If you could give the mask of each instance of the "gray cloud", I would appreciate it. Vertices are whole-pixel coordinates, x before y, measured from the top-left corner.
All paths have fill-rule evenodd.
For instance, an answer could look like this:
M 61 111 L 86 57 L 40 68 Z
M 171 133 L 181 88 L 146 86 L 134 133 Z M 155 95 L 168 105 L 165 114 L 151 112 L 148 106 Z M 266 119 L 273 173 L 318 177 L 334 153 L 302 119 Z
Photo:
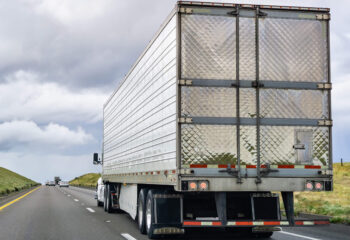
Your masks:
M 10 75 L 4 76 L 4 82 L 0 83 L 0 108 L 7 111 L 0 111 L 0 121 L 11 121 L 12 119 L 25 120 L 32 120 L 38 123 L 58 122 L 61 123 L 76 123 L 83 122 L 92 123 L 102 120 L 102 107 L 108 96 L 109 95 L 98 89 L 79 89 L 74 90 L 68 89 L 65 85 L 54 82 L 45 81 L 39 73 L 24 71 L 20 70 Z
M 138 0 L 119 1 L 111 0 L 10 0 L 0 2 L 0 13 L 2 17 L 0 24 L 0 106 L 0 129 L 7 131 L 0 141 L 0 165 L 11 168 L 37 180 L 43 181 L 59 173 L 66 178 L 72 178 L 82 173 L 100 170 L 91 164 L 91 153 L 100 149 L 102 136 L 102 105 L 145 48 L 176 3 L 174 0 L 152 0 L 148 1 Z M 345 155 L 349 156 L 350 152 L 347 141 L 350 137 L 350 130 L 346 123 L 350 120 L 350 84 L 348 80 L 350 76 L 350 31 L 347 26 L 350 19 L 346 8 L 350 6 L 350 1 L 310 0 L 301 1 L 293 0 L 246 0 L 240 2 L 250 4 L 299 5 L 315 7 L 331 7 L 332 14 L 331 29 L 332 79 L 334 86 L 333 96 L 334 130 L 334 150 L 335 160 Z M 55 136 L 55 131 L 65 133 L 64 137 Z M 55 144 L 62 145 L 64 149 L 51 147 Z M 29 138 L 30 134 L 35 135 L 36 139 Z M 49 169 L 45 175 L 43 169 Z M 29 141 L 19 141 L 25 138 Z M 32 145 L 27 143 L 34 140 Z M 233 2 L 228 0 L 219 2 Z M 75 143 L 71 138 L 79 142 Z
M 102 88 L 108 88 L 125 75 L 127 70 L 143 49 L 145 44 L 149 41 L 173 6 L 168 1 L 154 0 L 151 5 L 148 1 L 112 1 L 108 0 L 92 1 L 47 1 L 30 0 L 26 1 L 6 1 L 0 9 L 0 13 L 5 21 L 0 22 L 0 29 L 2 29 L 2 47 L 0 47 L 0 70 L 4 73 L 8 73 L 19 69 L 36 71 L 46 76 L 45 80 L 59 82 L 70 87 L 81 88 L 98 86 Z

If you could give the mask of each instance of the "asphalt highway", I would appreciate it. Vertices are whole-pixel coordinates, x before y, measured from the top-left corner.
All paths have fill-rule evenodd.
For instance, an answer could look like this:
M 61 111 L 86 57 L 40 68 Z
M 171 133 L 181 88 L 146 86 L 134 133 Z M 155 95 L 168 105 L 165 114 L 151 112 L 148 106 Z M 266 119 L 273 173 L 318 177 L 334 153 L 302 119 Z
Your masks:
M 128 214 L 122 213 L 115 213 L 109 214 L 103 211 L 103 208 L 97 206 L 93 190 L 71 187 L 65 188 L 42 186 L 34 190 L 23 193 L 27 195 L 18 200 L 11 198 L 7 202 L 1 201 L 0 206 L 0 240 L 101 240 L 108 239 L 135 240 L 148 239 L 146 236 L 139 233 L 136 222 L 131 219 Z M 274 240 L 290 240 L 301 239 L 316 240 L 320 239 L 325 240 L 343 240 L 350 239 L 350 226 L 333 224 L 329 226 L 312 227 L 284 228 L 282 232 L 275 232 L 271 239 Z M 220 230 L 207 230 L 199 229 L 177 239 L 243 239 L 240 237 L 234 236 Z

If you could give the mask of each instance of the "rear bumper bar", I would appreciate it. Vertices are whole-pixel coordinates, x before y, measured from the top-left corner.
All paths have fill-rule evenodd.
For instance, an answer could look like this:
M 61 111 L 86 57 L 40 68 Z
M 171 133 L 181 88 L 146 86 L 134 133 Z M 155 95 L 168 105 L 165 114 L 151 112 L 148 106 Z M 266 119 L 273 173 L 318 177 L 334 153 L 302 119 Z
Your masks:
M 228 221 L 226 225 L 223 225 L 221 221 L 184 221 L 183 223 L 183 227 L 242 227 L 263 226 L 278 226 L 287 227 L 291 226 L 288 221 Z M 294 226 L 308 226 L 325 225 L 329 225 L 331 221 L 327 220 L 296 220 Z

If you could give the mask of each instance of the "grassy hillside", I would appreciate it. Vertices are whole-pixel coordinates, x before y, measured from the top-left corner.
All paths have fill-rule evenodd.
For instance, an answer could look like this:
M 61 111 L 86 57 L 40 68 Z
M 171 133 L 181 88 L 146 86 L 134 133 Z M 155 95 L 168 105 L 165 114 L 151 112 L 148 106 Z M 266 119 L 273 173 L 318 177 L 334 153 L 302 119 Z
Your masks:
M 95 187 L 98 179 L 101 175 L 97 173 L 90 173 L 77 177 L 73 180 L 69 181 L 70 185 L 76 186 L 89 187 Z
M 29 188 L 33 186 L 39 185 L 39 184 L 25 177 L 11 171 L 7 169 L 0 167 L 0 196 L 3 195 L 8 194 L 12 192 L 17 191 L 24 189 Z
M 344 163 L 343 167 L 337 162 L 334 166 L 334 192 L 324 192 L 316 193 L 318 192 L 307 193 L 309 192 L 297 193 L 295 195 L 295 208 L 297 212 L 304 212 L 332 216 L 331 222 L 337 222 L 346 223 L 350 224 L 350 163 Z

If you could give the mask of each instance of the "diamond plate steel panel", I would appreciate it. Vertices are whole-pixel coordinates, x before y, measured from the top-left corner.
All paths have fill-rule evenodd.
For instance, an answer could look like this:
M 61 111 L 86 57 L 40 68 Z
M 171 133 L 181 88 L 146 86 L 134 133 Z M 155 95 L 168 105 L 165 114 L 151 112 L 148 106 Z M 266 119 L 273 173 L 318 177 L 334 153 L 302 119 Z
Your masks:
M 322 119 L 329 119 L 328 102 L 328 91 L 308 90 L 293 90 L 271 89 L 260 89 L 260 114 L 261 118 L 299 118 Z
M 232 88 L 226 88 L 204 87 L 181 87 L 181 115 L 190 117 L 194 116 L 201 117 L 236 117 L 236 89 Z
M 181 158 L 182 164 L 236 164 L 237 158 L 236 129 L 236 126 L 218 125 L 190 125 L 181 125 Z
M 256 118 L 256 90 L 251 88 L 241 88 L 239 89 L 240 93 L 240 117 L 245 118 Z
M 182 70 L 181 74 L 182 78 L 211 79 L 215 79 L 234 80 L 236 75 L 236 42 L 236 31 L 235 27 L 236 17 L 196 15 L 192 14 L 193 15 L 182 15 L 181 38 L 181 51 L 182 55 L 181 62 L 181 66 Z
M 308 164 L 323 165 L 327 165 L 329 161 L 329 131 L 327 127 L 301 127 L 279 126 L 261 126 L 260 146 L 261 154 L 261 164 L 298 164 L 297 159 L 297 150 L 292 147 L 296 144 L 300 144 L 296 140 L 296 135 L 298 131 L 312 131 L 312 140 L 313 138 L 312 147 L 312 161 Z
M 328 73 L 327 52 L 327 45 L 326 22 L 322 21 L 301 20 L 291 19 L 275 19 L 263 18 L 259 20 L 259 28 L 260 78 L 262 80 L 285 81 L 320 82 L 326 82 Z
M 239 37 L 240 41 L 239 42 L 239 70 L 240 80 L 256 80 L 256 53 L 255 30 L 255 18 L 245 18 L 241 17 L 239 20 L 239 27 L 240 25 L 239 33 Z
M 255 126 L 240 126 L 240 163 L 244 165 L 245 164 L 253 164 L 253 165 L 257 164 L 257 127 Z

